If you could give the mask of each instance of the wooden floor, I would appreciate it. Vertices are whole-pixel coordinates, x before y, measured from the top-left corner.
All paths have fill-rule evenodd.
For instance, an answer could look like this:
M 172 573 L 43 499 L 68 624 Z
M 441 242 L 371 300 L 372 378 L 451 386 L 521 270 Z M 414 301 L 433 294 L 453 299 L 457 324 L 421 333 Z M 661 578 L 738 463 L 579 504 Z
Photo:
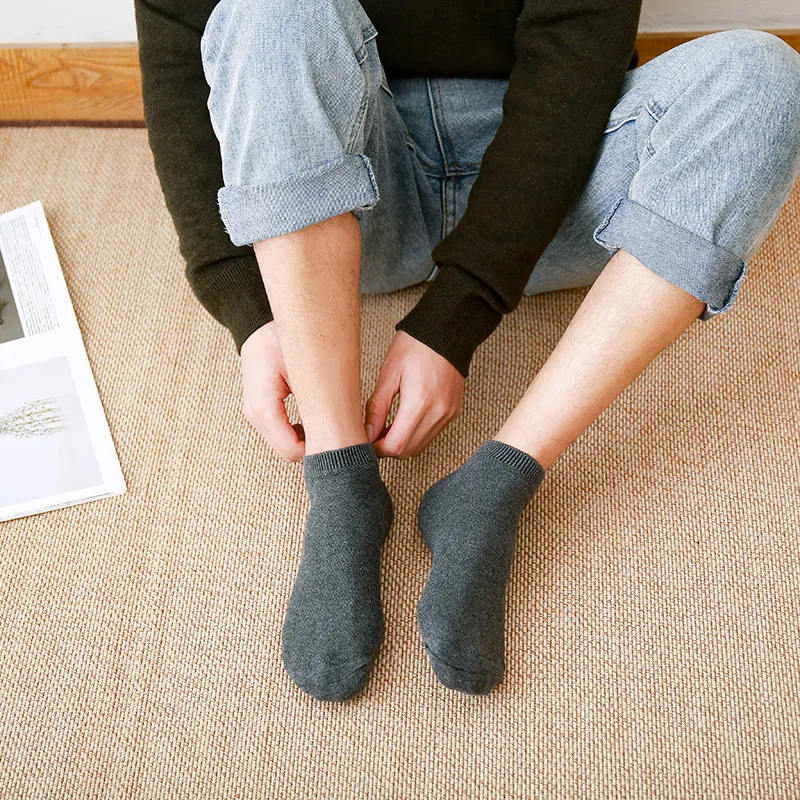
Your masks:
M 0 48 L 0 124 L 74 124 L 143 126 L 143 112 L 137 43 L 122 43 L 96 46 L 39 46 L 13 45 Z M 636 39 L 641 64 L 678 45 L 707 32 L 643 33 Z M 800 30 L 771 31 L 800 51 Z

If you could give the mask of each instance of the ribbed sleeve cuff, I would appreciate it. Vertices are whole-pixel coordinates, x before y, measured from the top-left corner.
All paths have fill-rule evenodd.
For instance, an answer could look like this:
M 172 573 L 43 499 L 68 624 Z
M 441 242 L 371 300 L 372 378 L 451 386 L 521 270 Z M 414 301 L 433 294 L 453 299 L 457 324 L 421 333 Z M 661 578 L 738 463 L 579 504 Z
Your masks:
M 406 316 L 395 325 L 395 330 L 403 330 L 447 359 L 466 379 L 473 354 L 478 346 L 495 330 L 503 315 L 478 293 L 472 281 L 452 265 L 442 264 L 438 273 L 418 302 Z
M 240 257 L 228 259 L 200 270 L 194 270 L 190 277 L 192 287 L 199 300 L 213 317 L 229 330 L 234 340 L 237 354 L 241 354 L 242 345 L 254 331 L 271 321 L 273 317 L 255 254 L 251 253 Z

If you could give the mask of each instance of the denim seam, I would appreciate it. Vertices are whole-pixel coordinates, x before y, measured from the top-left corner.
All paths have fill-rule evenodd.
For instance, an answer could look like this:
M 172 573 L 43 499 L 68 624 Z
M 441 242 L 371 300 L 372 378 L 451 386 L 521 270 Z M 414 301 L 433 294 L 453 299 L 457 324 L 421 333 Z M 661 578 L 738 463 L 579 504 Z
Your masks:
M 650 116 L 658 123 L 665 113 L 665 110 L 658 104 L 654 98 L 652 98 L 645 104 L 645 108 Z M 645 147 L 650 156 L 655 155 L 656 151 L 651 142 L 651 138 L 653 130 L 651 130 L 645 142 Z
M 664 109 L 658 104 L 654 98 L 652 98 L 644 105 L 650 116 L 657 122 L 661 119 L 666 112 L 666 109 Z
M 732 306 L 735 300 L 738 296 L 741 285 L 748 273 L 749 269 L 749 265 L 747 261 L 742 261 L 742 267 L 738 277 L 732 288 L 727 300 L 724 306 L 718 308 L 708 304 L 701 317 L 704 321 L 717 314 L 727 312 Z
M 366 113 L 369 102 L 369 93 L 365 77 L 365 84 L 362 98 L 353 123 L 351 129 L 345 149 L 348 152 L 352 152 L 355 148 L 355 144 L 359 135 L 361 134 L 366 117 Z M 362 29 L 362 43 L 358 50 L 354 54 L 359 67 L 363 69 L 363 65 L 370 54 L 366 44 L 377 37 L 377 30 L 371 25 Z
M 446 184 L 447 178 L 443 177 L 439 179 L 440 195 L 440 201 L 442 209 L 442 218 L 440 240 L 444 238 L 447 234 L 448 203 L 447 202 Z
M 445 152 L 444 145 L 442 141 L 442 136 L 437 118 L 435 103 L 433 97 L 431 81 L 430 77 L 426 77 L 426 85 L 432 121 L 433 126 L 440 152 L 445 166 L 447 158 Z
M 417 156 L 423 173 L 431 177 L 442 179 L 446 177 L 465 177 L 479 173 L 480 165 L 478 162 L 467 162 L 457 165 L 455 169 L 449 174 L 441 168 L 431 164 L 420 155 L 415 145 L 406 138 L 406 144 Z
M 457 211 L 458 207 L 457 200 L 457 194 L 458 186 L 456 176 L 450 176 L 447 180 L 452 193 L 450 208 L 450 213 L 451 219 L 449 227 L 449 231 L 451 231 L 455 228 L 456 224 Z
M 646 104 L 638 106 L 631 110 L 627 116 L 614 119 L 608 119 L 604 133 L 613 132 L 629 122 L 637 120 L 640 111 L 644 108 L 648 113 L 657 123 L 666 111 L 652 98 Z
M 426 76 L 426 88 L 428 96 L 430 110 L 433 127 L 441 155 L 444 163 L 446 163 L 446 158 L 444 150 L 444 146 L 441 137 L 441 133 L 437 119 L 435 104 L 432 91 L 431 79 Z M 445 168 L 444 175 L 434 176 L 440 178 L 440 199 L 442 210 L 441 240 L 447 235 L 447 222 L 449 213 L 447 191 L 447 177 Z
M 367 168 L 368 176 L 372 185 L 372 188 L 375 194 L 375 202 L 377 203 L 379 196 L 378 185 L 373 170 L 370 159 L 363 153 L 356 154 L 361 158 Z M 358 209 L 366 209 L 372 206 L 359 206 Z
M 456 169 L 447 172 L 431 164 L 420 156 L 413 144 L 407 141 L 406 144 L 417 154 L 423 174 L 439 179 L 450 178 L 468 177 L 479 173 L 479 164 L 474 164 L 469 163 L 465 164 L 457 165 Z
M 363 29 L 362 30 L 362 42 L 359 48 L 356 52 L 356 59 L 359 65 L 363 64 L 368 55 L 367 43 L 377 36 L 377 30 L 371 25 Z
M 593 237 L 596 241 L 607 249 L 610 247 L 606 243 L 599 240 L 599 233 L 606 228 L 611 218 L 614 214 L 621 203 L 626 198 L 623 196 L 616 201 L 610 211 L 603 219 L 594 232 Z
M 456 177 L 477 174 L 480 169 L 482 162 L 459 162 L 456 158 L 452 139 L 447 128 L 446 116 L 443 110 L 440 87 L 438 83 L 432 88 L 432 82 L 437 79 L 426 78 L 431 115 L 442 160 L 443 168 L 433 173 L 425 173 L 440 177 Z M 428 165 L 429 169 L 438 170 L 434 165 Z M 434 100 L 433 88 L 439 101 Z
M 359 107 L 352 125 L 351 132 L 346 145 L 345 150 L 349 153 L 353 152 L 357 140 L 362 131 L 366 116 L 366 112 L 369 100 L 368 92 L 365 90 Z
M 455 166 L 455 158 L 454 147 L 452 139 L 447 128 L 446 116 L 444 112 L 444 105 L 442 100 L 440 83 L 437 81 L 435 85 L 436 94 L 438 102 L 435 109 L 434 121 L 438 113 L 440 117 L 442 133 L 442 142 L 447 144 L 447 152 L 443 152 L 443 161 L 447 174 L 450 174 L 450 168 Z
M 430 87 L 430 79 L 426 79 L 426 87 L 428 94 L 430 111 L 439 150 L 442 155 L 443 167 L 438 166 L 429 162 L 421 156 L 416 146 L 406 138 L 406 145 L 413 150 L 424 174 L 430 177 L 441 179 L 448 177 L 455 177 L 471 175 L 478 173 L 482 162 L 469 162 L 448 164 L 444 152 L 444 145 L 440 138 L 441 134 L 435 110 Z
M 366 48 L 366 44 L 374 39 L 378 36 L 378 31 L 371 25 L 362 30 L 362 38 L 365 51 L 364 59 L 358 62 L 363 64 L 363 60 L 367 58 L 369 54 L 368 48 Z M 388 79 L 385 73 L 385 70 L 378 54 L 376 45 L 376 57 L 378 58 L 380 70 L 380 87 L 384 89 L 394 99 L 394 95 L 388 83 Z

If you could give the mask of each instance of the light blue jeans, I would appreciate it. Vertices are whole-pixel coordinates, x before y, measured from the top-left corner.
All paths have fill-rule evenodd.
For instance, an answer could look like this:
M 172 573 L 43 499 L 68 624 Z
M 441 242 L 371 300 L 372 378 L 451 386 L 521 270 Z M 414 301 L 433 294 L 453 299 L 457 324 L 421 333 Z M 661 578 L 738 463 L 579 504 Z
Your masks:
M 502 121 L 502 100 L 509 82 L 500 79 L 419 77 L 388 80 L 377 53 L 378 33 L 358 0 L 221 0 L 208 20 L 201 43 L 204 72 L 210 88 L 208 110 L 221 150 L 224 185 L 217 195 L 221 217 L 233 244 L 242 245 L 284 234 L 351 210 L 359 219 L 362 236 L 361 292 L 391 292 L 435 277 L 431 250 L 461 219 L 484 152 Z M 800 173 L 800 55 L 779 38 L 766 32 L 741 29 L 699 36 L 628 72 L 600 143 L 589 178 L 553 239 L 531 271 L 525 295 L 591 285 L 617 248 L 628 251 L 654 272 L 706 303 L 700 320 L 729 310 L 747 273 L 748 261 L 767 236 Z

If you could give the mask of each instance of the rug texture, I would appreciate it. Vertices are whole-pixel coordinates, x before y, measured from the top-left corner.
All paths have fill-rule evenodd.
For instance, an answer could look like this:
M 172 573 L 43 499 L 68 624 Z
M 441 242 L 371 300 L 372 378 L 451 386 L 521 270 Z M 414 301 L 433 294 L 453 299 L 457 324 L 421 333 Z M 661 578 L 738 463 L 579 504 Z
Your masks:
M 383 586 L 388 635 L 364 695 L 344 705 L 320 704 L 296 689 L 281 666 L 280 628 L 299 559 L 307 501 L 299 465 L 282 462 L 242 415 L 239 363 L 230 335 L 205 312 L 191 293 L 143 129 L 0 128 L 0 211 L 42 200 L 129 489 L 125 495 L 0 524 L 0 797 L 395 798 L 800 798 L 800 465 L 800 184 L 755 258 L 733 311 L 691 328 L 657 358 L 555 465 L 523 517 L 508 599 L 507 679 L 500 689 L 480 699 L 453 693 L 438 685 L 425 657 L 414 616 L 431 561 L 417 530 L 414 511 L 426 487 L 462 463 L 499 426 L 564 331 L 586 288 L 526 298 L 478 352 L 467 386 L 464 411 L 421 456 L 405 461 L 381 460 L 381 469 L 396 504 L 396 520 L 385 549 Z M 363 297 L 364 400 L 369 395 L 395 324 L 420 297 L 422 286 L 394 294 Z

